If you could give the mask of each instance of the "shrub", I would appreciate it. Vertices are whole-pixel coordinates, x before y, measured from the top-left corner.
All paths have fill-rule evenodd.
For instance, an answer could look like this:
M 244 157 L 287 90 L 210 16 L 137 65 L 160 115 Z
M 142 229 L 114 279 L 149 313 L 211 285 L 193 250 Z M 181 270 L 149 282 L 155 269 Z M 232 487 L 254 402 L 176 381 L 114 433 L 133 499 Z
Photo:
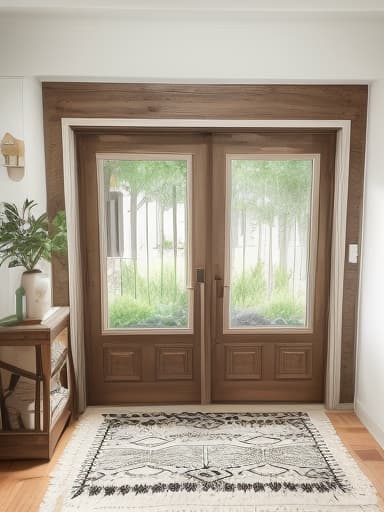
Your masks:
M 115 328 L 119 328 L 135 326 L 142 321 L 153 315 L 154 312 L 152 307 L 145 303 L 133 300 L 128 295 L 123 295 L 123 296 L 116 298 L 109 307 L 109 327 Z
M 284 294 L 275 294 L 267 305 L 261 311 L 262 315 L 272 322 L 271 323 L 294 325 L 302 325 L 304 320 L 304 315 L 305 313 L 303 304 L 296 301 L 286 293 Z
M 173 249 L 173 242 L 169 240 L 164 240 L 163 243 L 163 249 L 165 250 L 169 250 Z
M 153 314 L 146 319 L 140 322 L 137 326 L 142 328 L 145 327 L 154 328 L 152 327 L 163 328 L 171 327 L 182 328 L 186 328 L 188 324 L 187 313 L 187 307 L 182 305 L 174 304 L 168 305 L 159 305 L 155 310 Z
M 166 264 L 163 268 L 163 274 L 162 279 L 160 269 L 150 271 L 149 290 L 147 279 L 140 272 L 138 267 L 136 275 L 136 300 L 146 303 L 157 304 L 186 304 L 187 296 L 185 285 L 178 280 L 175 285 L 174 268 L 172 264 Z M 121 265 L 121 274 L 123 295 L 127 295 L 134 299 L 135 281 L 135 268 L 132 262 L 127 262 L 123 261 Z
M 109 326 L 113 328 L 136 327 L 147 327 L 151 328 L 158 327 L 187 327 L 188 294 L 184 284 L 175 281 L 173 264 L 164 264 L 162 278 L 160 269 L 153 270 L 150 275 L 149 284 L 146 277 L 141 274 L 139 268 L 136 269 L 136 298 L 134 293 L 135 287 L 135 268 L 132 262 L 123 261 L 121 265 L 121 282 L 123 295 L 116 297 L 109 305 Z
M 150 291 L 151 303 L 171 304 L 175 303 L 180 304 L 185 303 L 187 296 L 185 284 L 184 285 L 177 280 L 175 288 L 174 270 L 173 265 L 168 264 L 163 266 L 163 276 L 161 280 L 161 271 L 159 270 L 152 272 L 150 276 Z
M 275 270 L 273 278 L 274 278 L 274 292 L 288 292 L 289 288 L 289 283 L 291 278 L 291 274 L 292 274 L 285 269 L 281 267 L 279 267 L 275 269 Z
M 256 266 L 248 270 L 243 274 L 235 278 L 233 282 L 231 299 L 233 304 L 236 306 L 247 307 L 251 307 L 264 302 L 266 293 L 266 282 L 264 276 L 263 264 L 257 264 Z
M 146 327 L 157 327 L 161 328 L 166 327 L 187 327 L 187 306 L 182 304 L 175 304 L 151 306 L 146 303 L 134 300 L 127 296 L 122 296 L 115 299 L 110 306 L 109 311 L 109 327 L 113 328 Z

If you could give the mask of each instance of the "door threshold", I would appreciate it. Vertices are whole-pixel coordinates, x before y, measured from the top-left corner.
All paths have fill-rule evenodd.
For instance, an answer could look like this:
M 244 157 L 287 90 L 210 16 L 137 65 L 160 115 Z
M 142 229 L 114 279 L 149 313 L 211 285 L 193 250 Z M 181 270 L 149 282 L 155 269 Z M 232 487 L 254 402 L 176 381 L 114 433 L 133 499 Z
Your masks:
M 209 412 L 213 413 L 228 412 L 280 412 L 303 411 L 314 411 L 325 410 L 324 404 L 314 403 L 301 403 L 289 404 L 285 403 L 263 404 L 240 404 L 194 404 L 162 405 L 153 405 L 133 406 L 121 405 L 113 406 L 109 405 L 101 406 L 88 406 L 87 410 L 95 412 L 99 411 L 104 412 L 108 411 L 117 412 L 168 412 Z

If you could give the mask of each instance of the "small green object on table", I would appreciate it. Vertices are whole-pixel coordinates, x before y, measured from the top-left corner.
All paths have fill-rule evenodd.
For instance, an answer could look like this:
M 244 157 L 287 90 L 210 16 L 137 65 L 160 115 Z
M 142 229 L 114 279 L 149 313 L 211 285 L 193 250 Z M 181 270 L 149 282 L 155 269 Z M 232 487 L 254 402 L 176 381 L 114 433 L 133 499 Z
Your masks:
M 15 325 L 22 322 L 24 318 L 23 298 L 25 295 L 25 291 L 23 287 L 19 287 L 15 292 L 16 300 L 16 314 L 5 317 L 0 320 L 0 327 L 6 327 L 10 326 Z

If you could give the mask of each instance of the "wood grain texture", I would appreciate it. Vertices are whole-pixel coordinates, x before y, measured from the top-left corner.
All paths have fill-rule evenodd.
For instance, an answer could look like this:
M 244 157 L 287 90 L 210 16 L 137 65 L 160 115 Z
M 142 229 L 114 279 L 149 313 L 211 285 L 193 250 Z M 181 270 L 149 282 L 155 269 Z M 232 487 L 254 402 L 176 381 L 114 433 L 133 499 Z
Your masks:
M 212 333 L 213 360 L 212 371 L 212 399 L 217 402 L 238 401 L 259 401 L 322 402 L 324 398 L 325 367 L 328 329 L 329 289 L 331 242 L 332 202 L 333 193 L 335 150 L 335 133 L 330 131 L 313 133 L 289 132 L 283 131 L 275 132 L 239 133 L 213 134 L 213 180 L 215 184 L 212 200 L 212 266 L 216 276 L 225 282 L 226 229 L 226 207 L 224 199 L 226 190 L 226 155 L 245 154 L 249 155 L 266 154 L 280 155 L 315 154 L 320 155 L 319 179 L 319 210 L 316 219 L 317 228 L 316 243 L 311 249 L 315 255 L 315 267 L 311 269 L 309 279 L 313 279 L 311 286 L 314 290 L 312 307 L 313 315 L 311 329 L 301 331 L 275 329 L 268 333 L 260 331 L 223 331 L 222 327 L 225 321 L 224 312 L 227 306 L 223 297 L 216 297 L 216 331 Z M 242 343 L 264 343 L 261 362 L 262 374 L 259 380 L 253 379 L 229 382 L 225 377 L 225 354 L 222 345 L 232 343 L 234 348 Z M 288 375 L 286 357 L 284 362 L 279 351 L 282 343 L 287 347 L 296 347 L 300 341 L 308 349 L 303 361 L 304 368 Z M 312 359 L 317 362 L 312 368 Z
M 0 512 L 38 512 L 39 506 L 49 483 L 49 476 L 58 461 L 73 433 L 76 424 L 74 423 L 67 428 L 59 442 L 54 455 L 50 462 L 34 461 L 0 461 Z M 368 477 L 376 488 L 381 506 L 381 510 L 384 510 L 383 502 L 384 498 L 384 451 L 360 422 L 353 412 L 333 412 L 328 415 L 336 430 L 349 452 L 354 457 L 361 469 Z
M 47 83 L 43 84 L 44 123 L 47 183 L 48 212 L 51 217 L 58 210 L 64 208 L 61 117 L 126 118 L 266 119 L 348 119 L 352 121 L 351 132 L 350 177 L 348 196 L 347 235 L 346 243 L 360 243 L 361 234 L 362 203 L 368 86 L 362 85 L 188 85 L 154 84 Z M 341 373 L 341 402 L 352 402 L 354 386 L 354 366 L 356 330 L 356 301 L 358 286 L 359 266 L 346 263 L 345 271 Z M 53 264 L 53 295 L 55 306 L 68 304 L 68 269 L 66 258 L 55 258 Z
M 250 380 L 261 379 L 262 375 L 262 354 L 263 346 L 262 344 L 258 345 L 234 345 L 227 344 L 225 347 L 225 380 Z
M 83 286 L 85 296 L 84 305 L 87 394 L 88 405 L 132 403 L 198 402 L 200 397 L 200 333 L 201 325 L 197 314 L 193 319 L 193 333 L 155 331 L 151 330 L 138 334 L 121 331 L 103 330 L 102 316 L 94 312 L 101 312 L 102 294 L 102 280 L 100 268 L 104 256 L 100 254 L 99 211 L 96 174 L 96 153 L 137 153 L 191 155 L 192 161 L 191 193 L 192 197 L 191 226 L 191 266 L 193 273 L 196 268 L 203 267 L 206 260 L 206 232 L 201 228 L 207 217 L 207 201 L 206 192 L 208 150 L 205 136 L 194 134 L 169 135 L 131 134 L 89 134 L 82 132 L 78 136 L 80 213 L 83 250 L 83 268 L 86 269 Z M 139 354 L 141 370 L 140 379 L 112 378 L 108 372 L 108 362 L 105 357 L 105 346 L 114 342 L 128 346 L 135 342 L 141 349 Z M 192 283 L 196 311 L 200 311 L 199 295 L 193 274 Z
M 59 309 L 41 324 L 10 327 L 5 329 L 0 329 L 0 346 L 17 346 L 21 348 L 25 346 L 35 346 L 36 360 L 36 373 L 34 379 L 36 383 L 35 392 L 35 409 L 34 430 L 16 430 L 5 429 L 0 431 L 0 459 L 21 459 L 26 458 L 35 459 L 50 458 L 71 414 L 77 415 L 73 408 L 77 405 L 74 400 L 75 386 L 69 329 L 69 308 L 64 307 Z M 66 373 L 65 379 L 69 386 L 69 394 L 67 402 L 63 406 L 57 417 L 51 418 L 50 395 L 51 378 L 56 368 L 52 368 L 51 357 L 51 343 L 59 336 L 61 342 L 66 344 L 67 349 L 62 360 L 62 375 Z M 17 374 L 26 374 L 13 365 L 3 365 L 0 360 L 0 365 Z M 40 415 L 40 397 L 41 385 L 43 390 L 43 423 L 41 426 Z
M 312 348 L 311 344 L 295 343 L 297 344 L 281 344 L 276 346 L 276 362 L 275 367 L 277 379 L 312 379 Z
M 184 345 L 175 346 L 167 345 L 165 346 L 156 346 L 156 377 L 160 380 L 193 380 L 193 345 Z
M 138 346 L 128 346 L 122 343 L 118 343 L 112 344 L 111 343 L 103 345 L 103 357 L 104 379 L 107 381 L 140 381 L 142 378 L 141 359 L 142 361 L 141 348 Z

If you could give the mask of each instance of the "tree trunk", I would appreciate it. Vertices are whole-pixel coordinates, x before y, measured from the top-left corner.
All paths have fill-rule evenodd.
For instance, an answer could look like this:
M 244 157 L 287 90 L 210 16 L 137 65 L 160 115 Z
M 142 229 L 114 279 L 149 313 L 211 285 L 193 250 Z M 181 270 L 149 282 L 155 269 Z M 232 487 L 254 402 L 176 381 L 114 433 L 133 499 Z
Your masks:
M 122 258 L 119 258 L 119 265 L 120 285 L 120 296 L 123 296 L 124 292 L 123 278 L 122 271 Z M 115 267 L 113 270 L 115 276 Z
M 304 222 L 299 220 L 298 224 L 299 228 L 299 233 L 301 245 L 301 256 L 300 277 L 301 281 L 307 275 L 308 269 L 308 225 Z
M 232 213 L 231 226 L 231 246 L 233 249 L 239 246 L 239 214 L 238 210 L 234 209 Z
M 177 289 L 177 239 L 178 235 L 177 228 L 177 204 L 176 187 L 174 184 L 173 189 L 172 205 L 173 211 L 173 243 L 174 265 L 174 297 L 176 301 Z
M 258 240 L 257 259 L 257 264 L 260 265 L 262 260 L 262 224 L 260 221 L 258 224 Z
M 162 205 L 160 205 L 160 247 L 161 263 L 160 284 L 160 293 L 161 299 L 163 296 L 164 274 L 164 209 Z
M 279 222 L 279 263 L 280 269 L 286 271 L 287 269 L 287 231 L 288 231 L 287 218 L 286 213 L 280 217 Z
M 268 298 L 270 298 L 272 294 L 273 282 L 273 269 L 272 248 L 273 250 L 272 241 L 272 223 L 270 223 L 269 226 L 269 243 L 268 262 L 269 260 L 268 269 Z
M 156 201 L 156 248 L 159 248 L 160 246 L 161 232 L 161 219 L 160 221 L 161 213 L 161 207 L 160 203 L 157 198 Z
M 245 275 L 246 255 L 246 248 L 247 236 L 246 238 L 247 228 L 246 210 L 245 207 L 242 211 L 242 231 L 243 237 L 242 258 L 242 274 L 244 280 Z
M 137 299 L 137 191 L 135 188 L 131 188 L 130 197 L 131 202 L 130 206 L 131 214 L 131 256 L 133 264 L 134 270 L 134 298 Z
M 295 295 L 295 291 L 296 271 L 297 249 L 297 220 L 295 216 L 294 227 L 294 245 L 293 262 L 292 283 L 292 293 L 293 299 Z
M 147 280 L 147 289 L 148 303 L 151 304 L 150 289 L 150 285 L 149 264 L 149 229 L 148 208 L 148 199 L 146 199 L 145 207 L 146 209 L 146 258 L 147 270 L 146 268 Z

